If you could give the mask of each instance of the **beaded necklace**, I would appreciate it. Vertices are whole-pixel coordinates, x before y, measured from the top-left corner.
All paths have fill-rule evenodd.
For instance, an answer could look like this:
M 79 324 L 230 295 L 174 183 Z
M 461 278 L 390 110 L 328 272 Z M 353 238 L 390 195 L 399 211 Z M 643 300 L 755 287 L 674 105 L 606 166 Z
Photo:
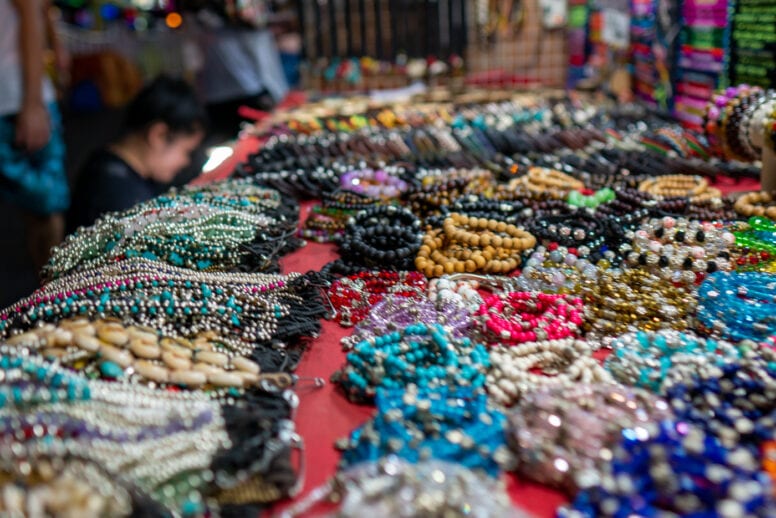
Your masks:
M 216 332 L 236 351 L 247 356 L 255 342 L 268 342 L 274 338 L 287 339 L 317 332 L 319 318 L 323 313 L 323 307 L 310 304 L 319 298 L 307 280 L 298 274 L 279 276 L 264 274 L 251 274 L 195 272 L 144 259 L 133 259 L 92 270 L 88 270 L 57 279 L 0 313 L 0 330 L 7 334 L 9 329 L 27 329 L 39 321 L 52 321 L 73 316 L 100 318 L 115 315 L 126 322 L 152 328 L 173 336 L 194 336 L 204 331 Z M 311 319 L 301 327 L 295 321 L 304 316 L 298 312 L 292 315 L 291 307 L 306 307 Z M 282 337 L 284 326 L 291 335 Z M 283 320 L 289 327 L 281 325 Z
M 231 181 L 209 190 L 185 190 L 158 197 L 123 212 L 106 214 L 90 227 L 80 229 L 53 251 L 52 257 L 42 274 L 49 279 L 58 277 L 77 268 L 95 267 L 124 258 L 142 257 L 167 261 L 171 264 L 199 270 L 214 268 L 227 269 L 240 263 L 247 252 L 239 247 L 252 241 L 259 235 L 285 226 L 286 217 L 278 211 L 282 200 L 276 191 L 257 187 L 243 181 Z M 295 224 L 295 216 L 290 223 Z

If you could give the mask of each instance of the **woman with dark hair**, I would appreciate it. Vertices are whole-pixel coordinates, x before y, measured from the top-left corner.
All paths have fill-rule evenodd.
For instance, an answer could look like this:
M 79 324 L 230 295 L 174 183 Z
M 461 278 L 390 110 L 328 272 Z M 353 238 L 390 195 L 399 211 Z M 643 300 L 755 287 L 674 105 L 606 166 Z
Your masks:
M 118 140 L 92 155 L 78 177 L 67 222 L 68 234 L 79 227 L 92 224 L 98 217 L 107 212 L 124 210 L 160 194 L 166 190 L 177 174 L 190 163 L 192 153 L 199 145 L 204 137 L 207 117 L 192 88 L 183 80 L 161 76 L 144 88 L 127 107 L 121 134 Z

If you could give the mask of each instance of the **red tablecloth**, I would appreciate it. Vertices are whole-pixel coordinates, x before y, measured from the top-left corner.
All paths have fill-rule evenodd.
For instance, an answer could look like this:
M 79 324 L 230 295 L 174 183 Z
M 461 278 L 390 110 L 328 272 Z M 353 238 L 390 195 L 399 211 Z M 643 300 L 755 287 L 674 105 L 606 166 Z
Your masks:
M 299 391 L 301 401 L 296 421 L 297 429 L 305 441 L 304 459 L 306 475 L 303 491 L 296 499 L 302 498 L 313 489 L 327 481 L 335 472 L 339 456 L 333 445 L 337 439 L 346 436 L 373 415 L 373 407 L 352 404 L 328 382 L 330 375 L 344 363 L 345 357 L 339 342 L 341 338 L 351 333 L 352 329 L 341 328 L 335 321 L 324 321 L 321 336 L 313 342 L 301 361 L 297 374 L 303 377 L 320 377 L 327 380 L 326 386 L 320 389 L 305 388 Z M 504 478 L 512 500 L 524 509 L 538 517 L 554 516 L 556 508 L 567 500 L 561 493 L 533 483 L 521 480 L 511 474 L 505 474 Z M 306 246 L 282 259 L 281 264 L 284 273 L 316 270 L 337 257 L 335 245 L 310 242 Z M 260 147 L 261 141 L 254 136 L 236 142 L 234 155 L 216 170 L 197 179 L 197 183 L 226 178 L 233 170 L 235 166 Z M 759 190 L 759 183 L 753 180 L 734 180 L 723 178 L 714 184 L 725 192 Z M 301 221 L 305 220 L 311 204 L 303 204 Z M 283 502 L 275 506 L 275 510 L 281 509 L 290 503 Z

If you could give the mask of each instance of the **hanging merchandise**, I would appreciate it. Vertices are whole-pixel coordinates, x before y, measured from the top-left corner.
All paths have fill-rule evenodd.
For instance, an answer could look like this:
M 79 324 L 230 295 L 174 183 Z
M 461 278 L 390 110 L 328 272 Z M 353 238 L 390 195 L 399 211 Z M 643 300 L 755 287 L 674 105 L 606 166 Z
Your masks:
M 677 76 L 675 106 L 675 114 L 684 125 L 695 130 L 700 130 L 702 126 L 705 106 L 715 90 L 725 84 L 724 68 L 728 45 L 729 17 L 727 0 L 716 0 L 709 2 L 698 0 L 687 0 L 682 4 L 680 44 L 677 68 Z
M 632 5 L 631 36 L 631 48 L 633 56 L 634 91 L 637 99 L 646 103 L 652 108 L 669 111 L 673 108 L 675 77 L 675 62 L 676 46 L 681 28 L 679 23 L 680 11 L 680 3 L 676 0 L 634 0 Z
M 729 45 L 727 65 L 727 78 L 730 84 L 746 83 L 761 86 L 765 88 L 776 88 L 776 6 L 769 2 L 746 0 L 731 0 L 729 9 L 730 29 Z

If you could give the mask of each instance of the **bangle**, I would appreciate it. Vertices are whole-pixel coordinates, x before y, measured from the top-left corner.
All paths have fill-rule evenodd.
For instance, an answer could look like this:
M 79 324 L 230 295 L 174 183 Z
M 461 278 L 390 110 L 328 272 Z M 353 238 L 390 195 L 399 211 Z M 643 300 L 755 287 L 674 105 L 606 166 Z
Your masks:
M 534 292 L 509 292 L 511 293 L 494 294 L 486 298 L 475 315 L 481 325 L 483 334 L 490 343 L 500 343 L 506 345 L 515 345 L 527 342 L 554 340 L 577 336 L 580 332 L 584 316 L 582 299 L 573 296 Z

